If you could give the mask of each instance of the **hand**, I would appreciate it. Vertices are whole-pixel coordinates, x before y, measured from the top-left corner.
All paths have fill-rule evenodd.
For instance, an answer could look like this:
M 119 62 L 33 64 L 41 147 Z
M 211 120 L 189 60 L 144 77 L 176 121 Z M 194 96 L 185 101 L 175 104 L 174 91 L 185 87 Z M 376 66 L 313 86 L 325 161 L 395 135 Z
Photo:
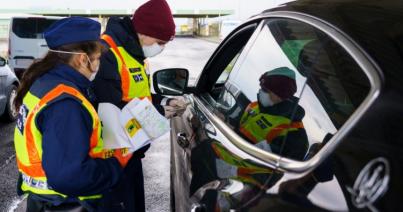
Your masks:
M 176 111 L 176 115 L 181 116 L 184 112 L 185 111 L 188 104 L 188 103 L 184 97 L 180 96 L 181 97 L 177 97 L 171 98 L 169 102 L 169 106 L 173 107 Z
M 164 110 L 164 116 L 169 119 L 176 116 L 177 115 L 177 111 L 174 107 L 170 106 L 163 106 Z
M 180 109 L 185 108 L 187 106 L 187 102 L 185 98 L 181 96 L 179 96 L 177 97 L 171 98 L 169 102 L 169 106 L 170 106 Z
M 120 149 L 116 149 L 114 153 L 114 157 L 119 161 L 120 165 L 124 168 L 127 164 L 131 158 L 133 154 L 132 153 L 128 153 L 128 149 L 127 148 L 124 148 Z

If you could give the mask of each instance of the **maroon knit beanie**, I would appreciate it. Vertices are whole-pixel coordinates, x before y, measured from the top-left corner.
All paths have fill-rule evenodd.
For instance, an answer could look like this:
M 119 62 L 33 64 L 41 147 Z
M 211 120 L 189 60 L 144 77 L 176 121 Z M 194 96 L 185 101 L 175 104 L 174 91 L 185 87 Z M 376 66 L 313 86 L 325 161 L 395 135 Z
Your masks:
M 133 27 L 135 28 L 136 32 L 155 38 L 165 41 L 169 41 L 172 40 L 175 34 L 175 26 L 173 18 L 170 7 L 165 0 L 150 0 L 138 8 L 133 15 L 132 20 Z
M 286 67 L 281 67 L 264 73 L 260 78 L 260 84 L 261 88 L 265 91 L 270 91 L 274 93 L 282 99 L 287 99 L 293 96 L 296 91 L 297 91 L 297 87 L 295 79 L 295 72 L 290 69 Z

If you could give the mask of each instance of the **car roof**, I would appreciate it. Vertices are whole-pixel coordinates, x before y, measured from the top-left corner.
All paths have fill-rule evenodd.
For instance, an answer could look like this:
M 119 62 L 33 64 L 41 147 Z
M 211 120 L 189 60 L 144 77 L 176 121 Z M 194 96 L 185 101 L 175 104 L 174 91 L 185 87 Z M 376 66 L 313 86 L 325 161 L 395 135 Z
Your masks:
M 397 77 L 403 80 L 403 1 L 401 0 L 342 0 L 301 0 L 288 3 L 272 9 L 264 11 L 261 16 L 266 15 L 273 11 L 288 11 L 302 13 L 316 17 L 336 27 L 345 33 L 350 37 L 368 53 L 371 57 L 380 67 L 386 77 Z

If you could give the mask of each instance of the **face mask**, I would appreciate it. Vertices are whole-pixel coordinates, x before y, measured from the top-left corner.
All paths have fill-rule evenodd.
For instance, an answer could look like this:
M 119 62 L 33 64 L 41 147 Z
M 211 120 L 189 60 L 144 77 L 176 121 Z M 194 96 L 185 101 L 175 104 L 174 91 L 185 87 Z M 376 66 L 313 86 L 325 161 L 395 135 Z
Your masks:
M 86 55 L 88 60 L 88 64 L 90 65 L 91 72 L 92 70 L 89 80 L 92 81 L 94 80 L 98 72 L 99 68 L 99 64 L 93 69 L 94 66 L 93 65 L 88 56 L 89 55 Z
M 98 66 L 95 68 L 93 68 L 93 65 L 89 57 L 86 53 L 76 52 L 72 52 L 56 50 L 49 49 L 50 52 L 62 53 L 67 54 L 71 54 L 80 55 L 84 54 L 87 58 L 88 63 L 85 65 L 88 69 L 88 65 L 89 63 L 89 68 L 91 72 L 91 74 L 89 80 L 92 81 L 94 80 L 97 73 L 99 69 L 99 63 Z
M 98 71 L 91 73 L 89 80 L 92 81 L 94 80 L 98 72 Z
M 156 43 L 153 44 L 149 46 L 144 46 L 142 47 L 145 57 L 151 57 L 155 56 L 159 54 L 163 51 L 164 47 L 163 47 L 160 45 Z
M 263 107 L 267 107 L 272 106 L 274 105 L 273 101 L 271 99 L 269 94 L 261 89 L 260 88 L 258 95 L 258 100 Z

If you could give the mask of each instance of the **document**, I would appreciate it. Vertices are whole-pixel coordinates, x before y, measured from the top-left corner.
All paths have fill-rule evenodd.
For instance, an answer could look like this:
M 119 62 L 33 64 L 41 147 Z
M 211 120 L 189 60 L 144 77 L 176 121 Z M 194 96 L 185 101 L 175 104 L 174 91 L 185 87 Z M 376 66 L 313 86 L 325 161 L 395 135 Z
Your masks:
M 170 131 L 169 120 L 160 114 L 159 113 L 148 99 L 141 99 L 135 98 L 130 102 L 121 110 L 113 104 L 107 103 L 100 103 L 98 109 L 98 113 L 103 125 L 103 133 L 102 133 L 105 149 L 112 149 L 129 148 L 129 152 L 133 152 L 151 143 L 152 141 Z

